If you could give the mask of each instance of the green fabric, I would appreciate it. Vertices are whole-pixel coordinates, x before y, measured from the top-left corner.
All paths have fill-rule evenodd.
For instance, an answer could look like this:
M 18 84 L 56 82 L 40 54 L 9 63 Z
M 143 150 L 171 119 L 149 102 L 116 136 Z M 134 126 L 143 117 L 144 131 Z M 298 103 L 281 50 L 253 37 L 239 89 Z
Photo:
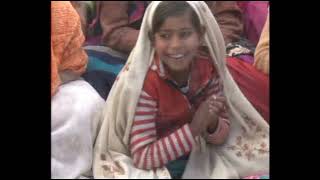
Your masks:
M 170 174 L 173 179 L 179 179 L 181 178 L 183 174 L 188 161 L 188 157 L 190 156 L 186 155 L 184 156 L 183 156 L 173 161 L 169 162 L 166 166 L 166 167 L 168 170 Z

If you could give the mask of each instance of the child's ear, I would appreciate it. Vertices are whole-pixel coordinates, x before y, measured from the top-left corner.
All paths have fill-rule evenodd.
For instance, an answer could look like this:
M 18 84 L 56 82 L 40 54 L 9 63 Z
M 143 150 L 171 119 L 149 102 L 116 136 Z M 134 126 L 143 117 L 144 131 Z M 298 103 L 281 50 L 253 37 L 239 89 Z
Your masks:
M 201 26 L 201 30 L 200 35 L 203 40 L 204 37 L 205 32 L 206 34 L 206 30 L 205 26 Z
M 153 36 L 151 32 L 148 32 L 148 36 L 151 42 L 151 46 L 154 46 L 154 34 Z
M 201 26 L 200 32 L 201 30 L 200 35 L 200 43 L 201 45 L 205 45 L 204 38 L 205 32 L 206 34 L 206 30 L 205 26 Z

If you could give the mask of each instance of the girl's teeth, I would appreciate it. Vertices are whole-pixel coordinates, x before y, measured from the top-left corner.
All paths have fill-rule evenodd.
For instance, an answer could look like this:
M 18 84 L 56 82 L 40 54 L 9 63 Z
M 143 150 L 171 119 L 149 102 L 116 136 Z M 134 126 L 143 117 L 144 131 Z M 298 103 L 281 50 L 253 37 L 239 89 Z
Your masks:
M 171 55 L 171 57 L 176 58 L 180 58 L 184 56 L 181 54 L 177 55 Z

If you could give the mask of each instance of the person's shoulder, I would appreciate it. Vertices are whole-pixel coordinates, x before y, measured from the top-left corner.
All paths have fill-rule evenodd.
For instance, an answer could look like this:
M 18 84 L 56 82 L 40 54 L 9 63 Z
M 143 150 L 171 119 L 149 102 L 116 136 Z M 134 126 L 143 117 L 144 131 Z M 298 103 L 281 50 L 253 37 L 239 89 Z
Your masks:
M 153 65 L 151 65 L 151 66 L 147 72 L 144 82 L 143 87 L 143 91 L 144 91 L 150 95 L 150 96 L 155 97 L 157 93 L 157 88 L 161 82 L 161 80 L 158 74 L 156 69 L 157 67 Z
M 157 71 L 158 71 L 158 67 L 154 64 L 152 64 L 149 68 L 146 75 L 145 82 L 154 82 L 159 80 L 160 79 L 159 75 Z

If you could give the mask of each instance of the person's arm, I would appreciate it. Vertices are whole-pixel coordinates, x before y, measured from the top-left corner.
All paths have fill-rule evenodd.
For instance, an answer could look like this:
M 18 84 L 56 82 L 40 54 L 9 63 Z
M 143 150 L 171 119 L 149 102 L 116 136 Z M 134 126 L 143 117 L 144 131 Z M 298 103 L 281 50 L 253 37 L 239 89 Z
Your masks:
M 261 35 L 261 36 L 256 49 L 255 52 L 254 59 L 255 57 L 254 65 L 256 68 L 266 74 L 269 74 L 269 16 L 268 14 L 267 19 L 262 32 Z
M 230 121 L 229 119 L 226 111 L 222 112 L 221 112 L 218 118 L 218 123 L 216 127 L 215 127 L 213 131 L 209 129 L 208 130 L 209 135 L 207 137 L 207 142 L 208 142 L 212 144 L 219 145 L 223 143 L 228 136 L 230 129 Z
M 129 1 L 101 1 L 100 23 L 103 31 L 102 38 L 102 43 L 107 46 L 111 48 L 125 53 L 129 53 L 133 48 L 138 38 L 139 30 L 129 27 L 129 18 L 128 11 Z
M 225 42 L 226 46 L 229 43 L 238 41 L 243 32 L 244 27 L 243 22 L 243 14 L 241 10 L 238 6 L 236 2 L 237 1 L 206 1 L 206 2 L 211 10 L 221 30 L 224 37 Z
M 190 152 L 195 144 L 194 139 L 190 130 L 189 124 L 186 124 L 169 135 L 160 139 L 157 139 L 156 123 L 155 121 L 157 117 L 157 101 L 144 91 L 142 93 L 139 99 L 136 111 L 130 136 L 130 151 L 133 158 L 134 165 L 138 168 L 147 170 L 159 167 L 163 167 L 167 162 L 174 160 Z

